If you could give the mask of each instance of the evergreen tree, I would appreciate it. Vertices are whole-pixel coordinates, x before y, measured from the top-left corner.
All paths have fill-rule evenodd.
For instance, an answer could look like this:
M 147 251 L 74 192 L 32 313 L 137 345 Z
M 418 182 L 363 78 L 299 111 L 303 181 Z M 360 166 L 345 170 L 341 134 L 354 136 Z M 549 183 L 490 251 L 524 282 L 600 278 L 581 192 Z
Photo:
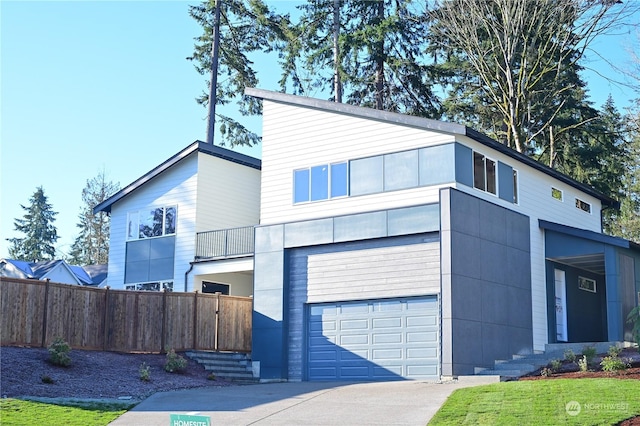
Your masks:
M 629 161 L 625 170 L 622 176 L 623 188 L 621 199 L 621 206 L 619 211 L 613 213 L 605 228 L 606 232 L 636 242 L 640 242 L 640 100 L 638 100 L 631 111 L 627 114 L 623 120 L 626 124 L 626 134 L 628 138 L 627 148 Z
M 107 199 L 119 190 L 119 184 L 107 180 L 105 172 L 101 171 L 97 176 L 89 180 L 82 192 L 82 205 L 78 217 L 79 221 L 76 225 L 80 231 L 73 244 L 67 260 L 73 264 L 81 265 L 104 264 L 108 263 L 110 223 L 110 218 L 106 212 L 93 213 L 94 207 Z
M 427 44 L 428 20 L 423 8 L 425 3 L 411 0 L 401 1 L 382 0 L 378 1 L 360 0 L 313 0 L 299 7 L 302 14 L 289 33 L 291 37 L 284 53 L 283 76 L 280 82 L 282 90 L 292 83 L 294 93 L 308 95 L 318 90 L 332 94 L 332 99 L 339 102 L 343 99 L 350 104 L 426 117 L 438 118 L 440 111 L 440 104 L 432 89 L 434 80 L 432 68 L 424 54 Z
M 20 205 L 26 212 L 22 219 L 15 219 L 14 224 L 14 229 L 24 234 L 24 238 L 11 238 L 7 239 L 12 245 L 9 249 L 9 256 L 14 259 L 30 262 L 36 262 L 44 260 L 53 260 L 55 257 L 55 249 L 54 245 L 58 239 L 57 230 L 53 223 L 57 214 L 52 210 L 52 206 L 48 203 L 42 187 L 38 187 L 30 199 L 30 206 Z
M 250 58 L 252 54 L 282 49 L 282 45 L 288 26 L 288 16 L 273 13 L 262 0 L 219 0 L 221 5 L 218 71 L 219 77 L 216 86 L 216 105 L 225 105 L 233 101 L 238 103 L 240 113 L 244 115 L 261 114 L 261 103 L 255 98 L 244 96 L 245 87 L 258 87 L 258 76 Z M 216 0 L 209 0 L 195 6 L 189 6 L 189 13 L 203 29 L 203 34 L 196 38 L 193 55 L 187 59 L 193 61 L 196 69 L 199 73 L 208 77 L 211 75 L 212 56 L 211 54 L 214 30 L 214 15 Z M 216 120 L 223 139 L 220 145 L 255 145 L 260 141 L 259 137 L 247 129 L 244 125 L 230 117 L 216 113 Z M 196 100 L 205 107 L 209 101 L 208 91 Z

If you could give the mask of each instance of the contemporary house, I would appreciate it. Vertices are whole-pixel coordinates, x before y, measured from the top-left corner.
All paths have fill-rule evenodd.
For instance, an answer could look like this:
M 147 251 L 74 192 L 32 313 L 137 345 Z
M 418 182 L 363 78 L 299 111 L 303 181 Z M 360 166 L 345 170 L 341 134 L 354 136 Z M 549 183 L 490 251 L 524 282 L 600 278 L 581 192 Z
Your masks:
M 109 259 L 107 285 L 114 289 L 188 291 L 197 290 L 206 293 L 220 292 L 224 294 L 247 296 L 252 295 L 254 225 L 258 223 L 260 200 L 260 160 L 219 147 L 196 141 L 115 194 L 94 208 L 95 212 L 108 212 L 111 218 Z
M 377 380 L 406 378 L 427 379 L 472 374 L 475 368 L 492 366 L 495 360 L 545 350 L 545 343 L 631 340 L 625 318 L 640 296 L 640 245 L 601 233 L 601 210 L 617 207 L 616 201 L 543 165 L 465 126 L 251 88 L 245 94 L 263 99 L 262 168 L 260 221 L 255 234 L 254 280 L 253 361 L 259 363 L 262 380 Z
M 247 89 L 246 94 L 263 100 L 262 160 L 196 141 L 95 208 L 112 214 L 108 284 L 111 288 L 215 292 L 254 297 L 252 360 L 262 380 L 358 380 L 433 379 L 471 374 L 478 368 L 493 366 L 494 360 L 544 350 L 547 343 L 632 340 L 624 319 L 640 298 L 640 245 L 602 234 L 601 211 L 617 207 L 616 201 L 465 126 L 257 89 Z

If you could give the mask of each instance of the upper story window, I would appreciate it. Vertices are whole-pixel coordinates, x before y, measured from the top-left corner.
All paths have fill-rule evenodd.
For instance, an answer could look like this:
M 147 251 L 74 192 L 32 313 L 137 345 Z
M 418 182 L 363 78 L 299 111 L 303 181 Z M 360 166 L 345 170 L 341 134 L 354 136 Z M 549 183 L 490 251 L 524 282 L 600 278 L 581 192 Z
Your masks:
M 137 211 L 128 213 L 127 228 L 127 240 L 141 239 L 175 234 L 176 230 L 177 210 L 176 206 L 170 206 Z
M 575 204 L 576 208 L 577 208 L 584 211 L 588 213 L 591 213 L 591 205 L 588 203 L 577 198 L 575 200 Z
M 488 158 L 481 154 L 474 151 L 473 154 L 473 160 L 474 188 L 496 195 L 497 186 L 496 171 L 496 162 Z
M 551 188 L 551 192 L 552 198 L 553 198 L 560 201 L 563 201 L 563 191 L 553 187 Z
M 323 200 L 347 195 L 347 183 L 348 177 L 347 162 L 342 163 L 328 164 L 311 167 L 294 171 L 294 203 L 299 203 Z

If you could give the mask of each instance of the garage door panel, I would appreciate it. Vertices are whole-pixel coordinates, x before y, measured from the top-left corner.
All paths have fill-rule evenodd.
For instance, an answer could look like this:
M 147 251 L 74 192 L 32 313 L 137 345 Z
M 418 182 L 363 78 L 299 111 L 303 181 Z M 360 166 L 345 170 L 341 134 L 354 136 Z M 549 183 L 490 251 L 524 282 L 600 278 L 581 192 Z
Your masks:
M 374 333 L 372 337 L 373 337 L 373 344 L 386 344 L 393 343 L 397 344 L 402 343 L 402 337 L 403 337 L 402 333 Z
M 356 335 L 344 335 L 340 336 L 340 345 L 344 347 L 348 347 L 352 345 L 369 345 L 369 334 L 358 334 Z
M 438 351 L 437 300 L 435 296 L 416 299 L 398 299 L 326 304 L 335 308 L 320 310 L 311 305 L 309 312 L 325 312 L 324 317 L 310 318 L 309 331 L 309 348 L 307 372 L 309 380 L 384 380 L 404 378 L 431 379 L 438 377 L 439 365 Z M 335 351 L 328 351 L 335 355 L 334 368 L 336 376 L 329 378 L 330 370 L 326 364 L 332 362 L 331 355 L 325 353 L 321 359 L 315 359 L 313 354 L 316 350 L 327 352 L 325 347 L 338 341 Z M 322 335 L 318 336 L 317 324 L 323 324 Z M 318 346 L 318 339 L 323 339 L 322 346 Z
M 394 360 L 398 360 L 403 359 L 403 349 L 386 349 L 378 350 L 374 349 L 372 352 L 372 359 L 377 362 L 377 361 Z
M 397 317 L 393 318 L 380 318 L 378 319 L 374 318 L 372 325 L 374 329 L 391 328 L 397 328 L 402 326 L 402 319 Z

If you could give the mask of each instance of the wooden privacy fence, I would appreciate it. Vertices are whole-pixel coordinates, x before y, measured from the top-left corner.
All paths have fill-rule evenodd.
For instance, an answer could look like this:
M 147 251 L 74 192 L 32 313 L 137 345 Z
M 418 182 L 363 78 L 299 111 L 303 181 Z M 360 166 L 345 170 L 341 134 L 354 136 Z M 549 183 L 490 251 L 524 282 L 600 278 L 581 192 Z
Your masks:
M 56 283 L 0 277 L 0 344 L 5 345 L 20 345 L 46 347 L 57 337 L 61 337 L 73 348 L 127 352 L 164 352 L 167 348 L 179 351 L 191 349 L 221 351 L 251 352 L 251 326 L 252 298 L 197 293 L 153 292 L 103 289 Z

